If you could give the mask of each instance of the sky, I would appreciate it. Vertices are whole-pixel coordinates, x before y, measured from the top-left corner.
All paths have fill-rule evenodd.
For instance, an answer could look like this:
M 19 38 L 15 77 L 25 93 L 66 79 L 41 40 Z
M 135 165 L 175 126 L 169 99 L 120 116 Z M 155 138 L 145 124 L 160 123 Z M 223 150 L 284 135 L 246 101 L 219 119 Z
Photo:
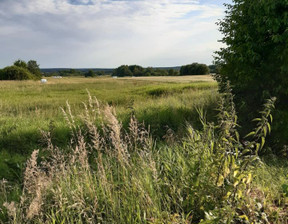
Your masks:
M 223 45 L 219 42 L 221 35 L 215 23 L 225 15 L 223 3 L 231 3 L 231 0 L 0 0 L 0 68 L 10 65 L 17 59 L 27 60 L 36 60 L 41 68 L 113 68 L 125 64 L 137 64 L 145 67 L 150 66 L 178 66 L 195 62 L 211 64 L 213 60 L 213 53 Z

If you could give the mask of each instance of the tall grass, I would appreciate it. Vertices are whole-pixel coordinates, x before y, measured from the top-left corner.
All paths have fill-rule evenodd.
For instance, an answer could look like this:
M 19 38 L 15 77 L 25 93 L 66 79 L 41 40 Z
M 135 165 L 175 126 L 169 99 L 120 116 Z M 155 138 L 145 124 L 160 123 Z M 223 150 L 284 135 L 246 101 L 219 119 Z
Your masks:
M 63 110 L 67 124 L 72 134 L 71 142 L 68 148 L 63 150 L 52 144 L 50 133 L 43 133 L 46 139 L 47 146 L 45 158 L 39 158 L 39 151 L 35 150 L 28 161 L 24 175 L 24 184 L 20 202 L 4 202 L 5 209 L 1 212 L 7 214 L 6 221 L 12 223 L 195 223 L 254 223 L 285 222 L 285 214 L 281 213 L 277 216 L 268 209 L 272 208 L 264 203 L 266 196 L 253 182 L 259 162 L 258 151 L 263 148 L 266 135 L 269 131 L 271 110 L 274 100 L 268 101 L 257 122 L 256 129 L 249 134 L 251 140 L 241 143 L 237 128 L 237 118 L 231 95 L 227 94 L 223 97 L 219 109 L 218 123 L 216 125 L 207 122 L 202 110 L 198 110 L 203 128 L 201 132 L 188 125 L 188 136 L 180 142 L 156 148 L 156 143 L 143 123 L 139 123 L 134 116 L 131 116 L 128 129 L 123 129 L 121 122 L 117 119 L 115 109 L 109 105 L 99 103 L 97 99 L 90 96 L 80 115 L 76 116 L 72 113 L 69 104 Z M 81 119 L 84 126 L 77 126 L 76 117 Z M 2 193 L 7 188 L 3 187 Z
M 21 183 L 21 175 L 24 162 L 35 148 L 41 148 L 45 147 L 46 143 L 42 141 L 41 130 L 47 131 L 51 133 L 52 142 L 59 147 L 65 148 L 71 136 L 70 132 L 65 123 L 60 107 L 66 104 L 67 99 L 74 113 L 81 113 L 82 107 L 82 102 L 86 100 L 87 95 L 86 88 L 102 102 L 106 102 L 116 108 L 117 112 L 118 118 L 126 129 L 128 128 L 130 115 L 134 114 L 140 122 L 145 121 L 146 125 L 150 125 L 153 132 L 153 136 L 161 140 L 168 130 L 172 130 L 179 135 L 185 133 L 185 121 L 192 123 L 196 127 L 200 127 L 200 125 L 195 107 L 202 107 L 210 111 L 211 117 L 213 113 L 213 109 L 209 109 L 218 101 L 217 86 L 216 82 L 200 82 L 182 83 L 180 76 L 178 81 L 169 83 L 157 81 L 130 80 L 114 79 L 105 77 L 103 78 L 78 78 L 48 79 L 48 84 L 41 84 L 35 81 L 13 81 L 0 83 L 0 149 L 0 179 L 4 178 L 10 180 Z M 79 118 L 77 122 L 83 122 Z M 158 92 L 161 94 L 154 94 Z

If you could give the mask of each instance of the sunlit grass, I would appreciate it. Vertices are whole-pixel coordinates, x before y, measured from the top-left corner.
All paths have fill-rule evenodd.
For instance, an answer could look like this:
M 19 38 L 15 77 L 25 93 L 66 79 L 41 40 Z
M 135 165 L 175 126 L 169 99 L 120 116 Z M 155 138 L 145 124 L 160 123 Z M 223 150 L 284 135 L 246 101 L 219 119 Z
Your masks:
M 0 166 L 6 171 L 0 173 L 0 178 L 4 177 L 14 181 L 18 179 L 15 170 L 19 170 L 23 165 L 23 160 L 19 155 L 29 155 L 33 149 L 42 148 L 43 146 L 41 130 L 43 130 L 51 132 L 53 142 L 58 145 L 64 147 L 69 141 L 69 131 L 66 126 L 61 107 L 65 107 L 67 100 L 75 113 L 80 113 L 83 109 L 83 103 L 87 98 L 87 90 L 100 101 L 114 106 L 117 112 L 117 116 L 123 123 L 124 127 L 127 127 L 130 117 L 133 112 L 139 121 L 145 121 L 146 126 L 150 125 L 153 135 L 161 141 L 167 130 L 171 129 L 176 133 L 180 134 L 184 132 L 186 122 L 194 123 L 196 127 L 199 126 L 199 120 L 195 107 L 202 107 L 208 110 L 212 117 L 214 112 L 212 108 L 217 102 L 217 85 L 214 81 L 204 82 L 192 82 L 192 77 L 177 77 L 169 80 L 153 79 L 140 80 L 136 79 L 114 79 L 110 77 L 92 78 L 75 77 L 71 78 L 66 78 L 59 79 L 47 78 L 47 84 L 41 84 L 40 81 L 0 81 L 0 147 L 4 158 L 0 162 Z

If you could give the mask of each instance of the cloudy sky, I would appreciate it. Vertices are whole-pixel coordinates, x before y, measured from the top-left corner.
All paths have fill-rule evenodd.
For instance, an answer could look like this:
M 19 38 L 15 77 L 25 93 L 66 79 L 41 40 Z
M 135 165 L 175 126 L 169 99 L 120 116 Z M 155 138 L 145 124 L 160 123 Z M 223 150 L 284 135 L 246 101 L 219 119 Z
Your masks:
M 217 40 L 222 39 L 215 22 L 219 19 L 223 18 L 225 9 L 222 3 L 230 3 L 232 0 L 0 0 L 0 68 L 10 65 L 17 59 L 30 60 L 37 60 L 41 68 L 60 67 L 84 68 L 95 67 L 116 67 L 122 64 L 138 64 L 144 66 L 172 66 L 198 62 L 210 64 L 213 59 L 212 55 L 221 45 Z

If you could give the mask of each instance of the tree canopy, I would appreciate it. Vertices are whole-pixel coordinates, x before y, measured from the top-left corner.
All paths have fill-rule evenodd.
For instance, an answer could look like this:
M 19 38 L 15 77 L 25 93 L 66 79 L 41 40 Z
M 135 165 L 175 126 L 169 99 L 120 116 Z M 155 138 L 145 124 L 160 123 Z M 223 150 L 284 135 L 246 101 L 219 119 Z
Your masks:
M 274 128 L 274 142 L 281 142 L 287 145 L 288 135 L 288 93 L 287 89 L 288 85 L 288 0 L 233 0 L 233 4 L 226 4 L 226 17 L 218 23 L 220 30 L 224 36 L 222 40 L 226 47 L 217 52 L 216 63 L 221 67 L 220 73 L 215 76 L 216 80 L 220 83 L 220 89 L 229 81 L 232 87 L 232 91 L 235 96 L 236 105 L 240 114 L 240 119 L 242 125 L 250 122 L 257 112 L 257 108 L 264 103 L 265 99 L 275 96 L 277 97 Z
M 195 63 L 194 63 L 187 65 L 183 65 L 180 70 L 180 75 L 202 75 L 209 74 L 209 69 L 207 65 L 203 64 Z

